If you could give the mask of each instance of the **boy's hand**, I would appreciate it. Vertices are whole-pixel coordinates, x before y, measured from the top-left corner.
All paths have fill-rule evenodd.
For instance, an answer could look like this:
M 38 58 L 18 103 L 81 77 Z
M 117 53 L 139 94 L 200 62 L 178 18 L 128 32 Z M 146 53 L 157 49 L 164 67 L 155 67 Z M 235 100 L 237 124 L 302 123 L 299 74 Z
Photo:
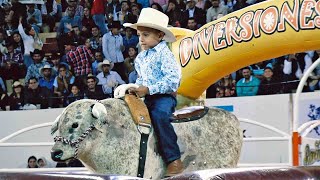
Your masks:
M 149 94 L 149 90 L 148 87 L 144 86 L 139 86 L 139 88 L 132 88 L 128 89 L 129 94 L 136 94 L 140 97 L 144 97 L 144 96 Z

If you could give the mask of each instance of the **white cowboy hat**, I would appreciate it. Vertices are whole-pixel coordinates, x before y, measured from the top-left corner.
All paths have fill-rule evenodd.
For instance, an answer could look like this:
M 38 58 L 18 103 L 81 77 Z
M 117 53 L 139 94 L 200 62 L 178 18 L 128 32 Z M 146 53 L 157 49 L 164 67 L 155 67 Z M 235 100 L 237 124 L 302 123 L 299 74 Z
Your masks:
M 45 66 L 40 69 L 40 73 L 43 77 L 43 71 L 46 69 L 50 69 L 51 71 L 52 67 L 50 65 L 46 64 L 47 65 L 43 65 Z
M 113 68 L 114 64 L 112 63 L 110 63 L 110 61 L 105 59 L 105 61 L 104 59 L 102 63 L 101 61 L 98 65 L 98 70 L 101 71 L 102 71 L 102 66 L 105 65 L 110 65 L 110 70 Z
M 138 19 L 138 22 L 134 24 L 130 23 L 124 23 L 123 26 L 125 27 L 129 27 L 135 29 L 137 29 L 138 26 L 147 27 L 159 30 L 165 33 L 164 40 L 168 42 L 172 42 L 176 41 L 176 39 L 173 33 L 169 30 L 167 26 L 168 26 L 169 19 L 167 15 L 159 11 L 152 8 L 143 8 Z

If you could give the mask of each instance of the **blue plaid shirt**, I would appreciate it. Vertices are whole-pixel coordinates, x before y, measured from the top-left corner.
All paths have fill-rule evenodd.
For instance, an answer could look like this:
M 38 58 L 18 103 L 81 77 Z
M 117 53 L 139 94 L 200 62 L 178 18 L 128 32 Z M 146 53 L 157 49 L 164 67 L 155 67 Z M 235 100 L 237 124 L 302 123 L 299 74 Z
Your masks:
M 157 46 L 148 50 L 139 53 L 135 60 L 135 68 L 138 74 L 138 77 L 136 81 L 136 85 L 142 85 L 148 87 L 150 95 L 157 94 L 169 94 L 173 92 L 176 92 L 180 84 L 181 76 L 181 66 L 177 63 L 175 58 L 173 54 L 167 46 L 165 41 L 161 41 Z

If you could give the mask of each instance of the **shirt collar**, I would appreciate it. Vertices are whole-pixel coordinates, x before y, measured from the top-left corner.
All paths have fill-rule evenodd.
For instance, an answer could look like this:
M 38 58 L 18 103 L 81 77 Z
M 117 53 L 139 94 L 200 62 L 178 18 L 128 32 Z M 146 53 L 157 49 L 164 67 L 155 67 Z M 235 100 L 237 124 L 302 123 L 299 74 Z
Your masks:
M 252 80 L 252 76 L 250 76 L 249 82 L 253 81 Z M 243 78 L 242 83 L 245 83 L 245 78 Z
M 167 46 L 166 42 L 163 40 L 154 47 L 145 51 L 144 52 L 144 56 L 148 55 L 149 52 L 154 52 L 152 51 L 157 52 L 161 52 L 163 49 L 164 48 Z

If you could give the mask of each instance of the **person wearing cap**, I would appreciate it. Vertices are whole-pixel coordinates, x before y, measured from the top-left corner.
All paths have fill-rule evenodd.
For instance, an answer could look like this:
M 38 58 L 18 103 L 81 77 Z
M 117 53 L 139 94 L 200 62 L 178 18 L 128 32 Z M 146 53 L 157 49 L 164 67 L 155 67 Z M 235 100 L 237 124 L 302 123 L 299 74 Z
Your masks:
M 47 62 L 43 61 L 44 55 L 43 51 L 38 49 L 35 49 L 34 51 L 30 53 L 31 56 L 33 60 L 33 64 L 32 64 L 28 67 L 26 76 L 25 77 L 25 82 L 28 82 L 29 78 L 32 77 L 36 77 L 38 80 L 41 77 L 40 70 L 42 68 L 47 64 L 48 64 Z
M 119 74 L 116 72 L 111 70 L 113 67 L 109 60 L 104 60 L 104 61 L 98 64 L 98 68 L 100 72 L 101 71 L 97 76 L 97 77 L 99 80 L 98 85 L 102 85 L 103 89 L 105 94 L 109 94 L 112 95 L 113 93 L 114 87 L 115 89 L 118 85 L 125 84 L 126 84 L 121 78 Z
M 114 64 L 114 66 L 113 70 L 117 72 L 121 77 L 122 79 L 126 81 L 125 69 L 124 64 L 124 59 L 123 52 L 125 48 L 123 44 L 123 38 L 120 34 L 121 25 L 119 21 L 113 21 L 112 24 L 108 26 L 110 30 L 110 32 L 103 35 L 102 42 L 102 46 L 103 52 L 105 59 L 111 60 L 109 61 Z
M 205 11 L 195 6 L 196 4 L 195 0 L 187 0 L 186 3 L 187 9 L 183 11 L 182 16 L 183 18 L 181 22 L 182 23 L 182 27 L 186 27 L 188 19 L 193 17 L 196 21 L 198 23 L 198 27 L 200 27 L 206 24 L 206 15 Z
M 46 88 L 50 91 L 53 92 L 53 85 L 55 77 L 56 76 L 52 76 L 52 67 L 48 64 L 47 64 L 42 68 L 40 70 L 41 77 L 39 79 L 39 86 L 42 87 Z
M 174 34 L 167 28 L 169 19 L 168 16 L 152 8 L 144 8 L 141 12 L 137 23 L 133 24 L 129 23 L 123 25 L 137 30 L 139 37 L 139 42 L 143 51 L 139 53 L 135 60 L 135 67 L 138 74 L 138 77 L 135 84 L 139 85 L 139 88 L 130 88 L 128 92 L 145 98 L 145 103 L 148 108 L 151 117 L 153 128 L 158 139 L 160 153 L 164 161 L 167 165 L 167 171 L 165 176 L 173 176 L 182 172 L 183 170 L 183 165 L 180 159 L 181 157 L 180 150 L 177 141 L 177 136 L 170 121 L 170 117 L 174 110 L 177 103 L 175 95 L 180 83 L 181 77 L 181 67 L 177 62 L 173 54 L 167 46 L 166 42 L 172 42 L 176 41 Z
M 19 81 L 15 81 L 12 86 L 13 90 L 13 92 L 14 93 L 10 94 L 8 102 L 9 102 L 10 110 L 21 110 L 24 105 L 24 90 L 23 86 Z
M 109 97 L 111 97 L 106 94 L 105 94 L 101 85 L 97 85 L 98 82 L 99 84 L 99 79 L 95 76 L 91 74 L 89 74 L 86 79 L 87 88 L 84 91 L 84 96 L 89 99 L 95 99 L 100 100 L 105 99 Z

